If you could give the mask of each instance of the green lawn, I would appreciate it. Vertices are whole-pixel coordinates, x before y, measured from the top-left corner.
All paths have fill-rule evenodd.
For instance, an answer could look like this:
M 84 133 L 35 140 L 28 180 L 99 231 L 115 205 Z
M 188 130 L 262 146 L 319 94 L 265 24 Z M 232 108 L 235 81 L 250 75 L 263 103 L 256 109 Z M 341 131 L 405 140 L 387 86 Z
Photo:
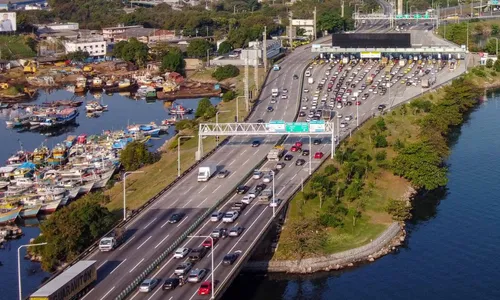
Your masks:
M 27 36 L 11 35 L 13 36 L 7 35 L 0 35 L 0 41 L 1 59 L 11 59 L 28 58 L 33 57 L 37 54 L 27 45 L 28 38 Z

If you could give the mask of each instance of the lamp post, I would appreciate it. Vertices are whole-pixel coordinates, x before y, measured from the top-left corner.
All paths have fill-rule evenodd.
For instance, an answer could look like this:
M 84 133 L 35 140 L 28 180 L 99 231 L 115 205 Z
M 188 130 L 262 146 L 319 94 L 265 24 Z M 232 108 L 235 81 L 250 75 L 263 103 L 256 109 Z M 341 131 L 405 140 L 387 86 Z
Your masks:
M 275 174 L 274 170 L 271 170 L 272 178 L 272 200 L 273 206 L 272 204 L 273 210 L 273 219 L 275 216 L 275 185 Z
M 215 271 L 214 266 L 214 240 L 212 236 L 190 235 L 192 236 L 186 236 L 189 238 L 210 238 L 211 240 L 211 266 L 212 270 L 211 277 L 211 298 L 209 299 L 215 299 L 214 294 L 214 283 L 215 279 L 214 275 Z
M 180 140 L 184 138 L 193 138 L 195 137 L 190 135 L 188 136 L 179 136 L 178 139 L 178 146 L 177 144 L 178 152 L 178 177 L 180 177 L 181 164 L 180 161 Z
M 496 37 L 491 37 L 488 39 L 495 39 L 496 41 L 496 56 L 498 57 L 499 39 Z
M 358 128 L 359 124 L 359 106 L 357 100 L 355 104 L 356 106 L 356 125 Z
M 309 175 L 313 174 L 312 173 L 312 152 L 311 154 L 312 150 L 312 139 L 311 135 L 307 135 L 309 138 L 309 152 L 310 150 L 309 157 Z
M 123 175 L 123 180 L 122 178 L 123 184 L 123 219 L 125 222 L 127 217 L 126 214 L 126 179 L 127 175 L 132 174 L 140 173 L 144 173 L 144 171 L 128 171 L 130 172 L 125 172 Z
M 245 96 L 238 96 L 236 99 L 236 123 L 240 122 L 239 121 L 239 107 L 238 102 L 239 104 L 239 98 L 245 98 Z
M 46 241 L 42 243 L 32 244 L 21 245 L 18 249 L 18 286 L 19 300 L 22 300 L 22 293 L 21 276 L 21 269 L 20 256 L 20 252 L 21 248 L 28 247 L 38 246 L 47 245 Z
M 229 110 L 224 110 L 222 111 L 217 111 L 216 114 L 216 124 L 218 127 L 218 117 L 219 113 L 229 112 Z M 216 146 L 218 146 L 219 142 L 219 136 L 216 136 Z

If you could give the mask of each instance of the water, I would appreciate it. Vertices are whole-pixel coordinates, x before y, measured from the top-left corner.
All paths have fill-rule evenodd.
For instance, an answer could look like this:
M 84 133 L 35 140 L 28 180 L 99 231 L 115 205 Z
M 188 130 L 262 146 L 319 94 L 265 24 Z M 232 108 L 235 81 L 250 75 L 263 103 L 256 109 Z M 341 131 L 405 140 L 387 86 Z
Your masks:
M 500 185 L 498 184 L 500 159 L 499 155 L 500 143 L 498 136 L 500 129 L 500 97 L 489 95 L 489 101 L 480 106 L 463 126 L 448 161 L 450 165 L 448 190 L 428 197 L 420 201 L 415 213 L 416 217 L 409 225 L 408 244 L 397 253 L 383 257 L 375 262 L 356 269 L 334 273 L 324 273 L 311 276 L 268 276 L 240 275 L 226 293 L 223 300 L 237 299 L 241 300 L 364 299 L 500 299 L 500 290 L 497 285 L 500 275 L 500 261 L 497 257 L 500 252 Z
M 102 94 L 102 104 L 108 105 L 108 111 L 103 113 L 99 118 L 86 118 L 84 103 L 79 109 L 80 113 L 76 120 L 77 127 L 67 127 L 66 131 L 57 136 L 46 136 L 33 132 L 25 132 L 19 133 L 15 130 L 6 128 L 5 122 L 14 111 L 10 109 L 0 110 L 0 140 L 3 144 L 0 148 L 0 161 L 6 161 L 9 156 L 19 150 L 21 143 L 24 148 L 30 151 L 44 143 L 50 148 L 70 135 L 89 134 L 100 134 L 106 129 L 114 130 L 125 129 L 127 124 L 156 122 L 156 124 L 160 124 L 162 120 L 169 118 L 168 110 L 163 101 L 157 101 L 153 103 L 147 103 L 143 100 L 136 100 L 122 96 L 118 94 L 110 95 Z M 39 227 L 23 227 L 25 236 L 18 240 L 9 242 L 5 248 L 0 251 L 0 260 L 3 264 L 0 268 L 0 300 L 17 299 L 18 295 L 17 284 L 17 248 L 21 245 L 29 243 L 30 239 L 39 235 Z M 23 295 L 26 296 L 35 291 L 43 279 L 50 275 L 40 270 L 39 264 L 22 259 L 21 269 L 23 288 Z M 41 92 L 37 100 L 29 104 L 38 104 L 47 101 L 70 99 L 75 95 L 64 90 L 58 90 L 51 93 Z M 171 126 L 166 135 L 162 135 L 159 139 L 151 140 L 150 144 L 152 149 L 157 149 L 170 137 L 174 134 L 175 126 Z M 199 99 L 176 100 L 173 105 L 179 104 L 187 108 L 196 109 Z M 79 97 L 74 100 L 96 100 L 93 95 L 87 94 L 84 98 Z M 216 104 L 221 100 L 218 98 L 211 98 L 212 103 Z M 21 258 L 25 255 L 25 248 L 21 252 Z M 194 114 L 186 117 L 192 118 Z

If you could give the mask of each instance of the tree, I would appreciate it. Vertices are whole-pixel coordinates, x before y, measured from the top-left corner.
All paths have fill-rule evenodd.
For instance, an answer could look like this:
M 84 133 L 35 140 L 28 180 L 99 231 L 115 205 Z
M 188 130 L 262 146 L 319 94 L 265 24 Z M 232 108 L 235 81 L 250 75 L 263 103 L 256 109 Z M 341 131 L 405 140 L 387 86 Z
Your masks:
M 202 98 L 198 104 L 197 111 L 196 109 L 195 117 L 200 118 L 202 118 L 206 120 L 215 117 L 217 111 L 215 107 L 210 101 L 210 99 L 205 97 L 206 98 Z
M 320 202 L 320 210 L 322 207 L 323 201 L 325 196 L 330 193 L 332 186 L 331 182 L 329 180 L 326 176 L 322 175 L 317 175 L 312 178 L 311 182 L 311 186 L 314 192 L 318 195 Z
M 234 99 L 235 97 L 236 99 L 236 93 L 234 91 L 230 90 L 223 94 L 222 100 L 225 102 L 228 102 Z
M 162 62 L 161 66 L 162 72 L 167 71 L 176 72 L 184 75 L 185 62 L 182 53 L 179 48 L 173 48 L 165 54 L 162 58 Z
M 66 55 L 67 59 L 78 62 L 83 62 L 89 57 L 89 53 L 87 51 L 77 50 L 79 51 L 71 52 Z
M 500 32 L 500 26 L 497 24 L 492 24 L 491 27 L 491 35 L 494 36 L 498 35 Z
M 155 155 L 148 150 L 146 145 L 138 141 L 135 141 L 128 144 L 122 151 L 120 155 L 120 161 L 126 171 L 133 171 L 138 169 L 145 165 L 150 164 L 156 161 Z
M 123 59 L 123 60 L 135 63 L 140 66 L 144 66 L 146 63 L 148 58 L 149 48 L 147 45 L 139 41 L 135 38 L 131 38 L 128 42 L 126 41 L 121 41 L 116 44 L 113 50 L 113 56 Z
M 385 137 L 386 136 L 381 135 L 377 135 L 374 140 L 374 146 L 377 148 L 384 148 L 388 146 L 388 143 Z
M 403 221 L 407 220 L 412 217 L 411 216 L 411 205 L 409 205 L 404 201 L 400 200 L 390 199 L 387 205 L 386 210 L 391 216 L 392 214 L 393 219 L 397 221 Z
M 330 33 L 341 30 L 343 29 L 345 21 L 338 13 L 331 11 L 326 12 L 322 13 L 318 19 L 318 29 L 322 31 L 327 31 Z
M 194 57 L 198 58 L 205 57 L 207 56 L 207 52 L 213 48 L 212 44 L 208 41 L 204 39 L 195 39 L 191 41 L 190 41 L 188 46 L 187 49 L 187 55 L 190 57 Z
M 238 76 L 240 71 L 239 70 L 236 66 L 232 65 L 227 65 L 218 67 L 217 68 L 212 74 L 212 78 L 213 77 L 219 81 L 221 81 L 225 79 L 234 77 Z
M 74 258 L 109 230 L 116 221 L 116 216 L 109 211 L 102 204 L 109 201 L 109 197 L 101 193 L 90 193 L 53 214 L 53 215 L 40 225 L 41 235 L 35 239 L 36 243 L 43 242 L 47 242 L 47 245 L 40 247 L 33 247 L 32 252 L 42 257 L 42 268 L 47 271 L 53 271 L 57 266 Z
M 223 41 L 219 46 L 218 53 L 222 55 L 223 54 L 229 53 L 233 49 L 231 43 L 228 41 Z
M 493 67 L 494 68 L 496 72 L 500 72 L 500 59 L 498 59 L 494 62 Z
M 493 66 L 493 61 L 492 59 L 488 59 L 486 62 L 486 67 L 488 68 L 492 68 Z

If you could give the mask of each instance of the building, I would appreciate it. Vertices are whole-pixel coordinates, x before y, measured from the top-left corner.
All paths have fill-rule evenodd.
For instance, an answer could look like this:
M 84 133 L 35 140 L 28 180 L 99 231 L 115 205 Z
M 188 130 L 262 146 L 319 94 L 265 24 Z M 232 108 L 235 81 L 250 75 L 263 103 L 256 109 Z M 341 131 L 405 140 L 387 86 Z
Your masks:
M 259 65 L 263 63 L 262 61 L 263 55 L 263 41 L 255 41 L 253 42 L 249 42 L 249 47 L 245 49 L 241 50 L 240 59 L 244 61 L 248 58 L 249 65 L 256 65 L 256 60 Z M 280 53 L 281 45 L 281 41 L 277 40 L 266 40 L 267 46 L 266 48 L 267 52 L 267 58 L 270 59 L 276 57 Z
M 55 22 L 57 23 L 41 24 L 36 24 L 35 27 L 37 27 L 37 33 L 41 33 L 49 31 L 56 31 L 75 30 L 79 30 L 79 23 L 68 22 L 66 23 L 59 23 Z
M 115 40 L 114 40 L 116 36 L 120 36 L 124 34 L 131 29 L 144 28 L 142 25 L 138 25 L 128 26 L 120 25 L 116 27 L 111 27 L 103 28 L 102 32 L 105 40 L 111 43 L 115 42 Z
M 105 56 L 107 51 L 107 42 L 101 37 L 96 36 L 92 37 L 82 37 L 68 41 L 64 41 L 65 50 L 66 54 L 73 52 L 80 51 L 89 52 L 90 57 L 97 58 L 101 58 Z
M 176 38 L 175 31 L 171 30 L 166 30 L 158 29 L 160 30 L 155 29 L 151 35 L 149 36 L 148 41 L 150 43 L 156 43 L 167 42 L 172 40 Z
M 149 36 L 152 35 L 155 30 L 156 29 L 146 28 L 141 27 L 139 28 L 131 28 L 126 30 L 122 33 L 114 34 L 113 41 L 115 43 L 117 43 L 121 41 L 127 41 L 132 38 L 136 38 L 139 41 L 147 44 L 149 40 Z
M 34 5 L 28 4 L 24 6 L 24 10 L 42 10 L 42 6 L 37 4 L 32 4 Z
M 296 27 L 293 33 L 296 34 L 297 30 L 296 32 L 297 29 L 302 29 L 305 31 L 304 36 L 310 37 L 314 36 L 314 20 L 312 19 L 293 19 L 292 22 L 292 26 Z

